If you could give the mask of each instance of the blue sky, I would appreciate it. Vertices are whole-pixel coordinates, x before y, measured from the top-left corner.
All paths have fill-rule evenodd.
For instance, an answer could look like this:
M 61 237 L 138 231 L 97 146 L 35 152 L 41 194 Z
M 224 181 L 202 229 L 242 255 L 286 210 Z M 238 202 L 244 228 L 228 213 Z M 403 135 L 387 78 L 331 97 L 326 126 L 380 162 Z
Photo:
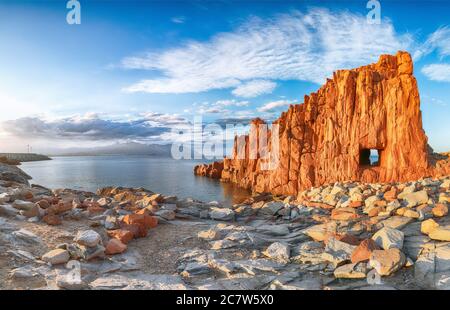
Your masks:
M 421 95 L 424 127 L 432 147 L 438 151 L 450 151 L 450 27 L 450 3 L 446 1 L 381 1 L 381 25 L 368 25 L 366 19 L 366 1 L 134 1 L 81 1 L 81 25 L 69 25 L 66 21 L 66 1 L 0 1 L 0 102 L 2 106 L 0 140 L 0 147 L 6 151 L 24 151 L 27 143 L 44 152 L 50 147 L 90 146 L 128 140 L 147 142 L 170 142 L 173 137 L 168 130 L 172 126 L 183 125 L 200 113 L 206 121 L 233 119 L 245 120 L 258 115 L 272 120 L 291 103 L 302 103 L 304 95 L 316 91 L 333 70 L 355 67 L 376 61 L 380 53 L 395 53 L 399 48 L 411 52 L 415 60 L 415 71 Z

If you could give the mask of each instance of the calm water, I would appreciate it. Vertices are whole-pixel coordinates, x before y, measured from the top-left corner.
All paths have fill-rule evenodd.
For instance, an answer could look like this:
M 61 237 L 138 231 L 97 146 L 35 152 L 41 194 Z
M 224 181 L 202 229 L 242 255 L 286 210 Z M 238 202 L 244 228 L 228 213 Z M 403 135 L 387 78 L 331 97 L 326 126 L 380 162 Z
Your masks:
M 109 186 L 138 187 L 143 187 L 152 191 L 170 195 L 175 195 L 181 198 L 192 197 L 206 202 L 215 200 L 228 204 L 240 202 L 250 194 L 248 192 L 235 186 L 207 178 L 195 176 L 192 168 L 199 162 L 184 160 L 176 160 L 165 158 L 156 158 L 141 156 L 81 156 L 79 157 L 55 157 L 50 161 L 43 161 L 23 163 L 20 167 L 33 178 L 30 182 L 51 188 L 69 188 L 90 191 L 94 191 L 98 188 Z

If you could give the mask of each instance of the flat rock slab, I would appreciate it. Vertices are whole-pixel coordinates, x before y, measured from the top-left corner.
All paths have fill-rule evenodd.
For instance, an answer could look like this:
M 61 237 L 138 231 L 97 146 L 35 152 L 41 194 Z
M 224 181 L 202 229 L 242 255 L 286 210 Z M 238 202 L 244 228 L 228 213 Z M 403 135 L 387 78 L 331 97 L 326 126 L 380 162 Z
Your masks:
M 185 290 L 190 289 L 183 281 L 181 277 L 176 275 L 164 275 L 142 274 L 133 274 L 121 275 L 115 274 L 117 275 L 106 276 L 98 278 L 90 283 L 89 285 L 92 289 L 101 290 L 177 290 Z
M 380 225 L 380 228 L 384 227 L 388 227 L 400 230 L 413 221 L 414 219 L 412 218 L 400 216 L 393 216 L 391 217 L 386 219 L 377 224 Z

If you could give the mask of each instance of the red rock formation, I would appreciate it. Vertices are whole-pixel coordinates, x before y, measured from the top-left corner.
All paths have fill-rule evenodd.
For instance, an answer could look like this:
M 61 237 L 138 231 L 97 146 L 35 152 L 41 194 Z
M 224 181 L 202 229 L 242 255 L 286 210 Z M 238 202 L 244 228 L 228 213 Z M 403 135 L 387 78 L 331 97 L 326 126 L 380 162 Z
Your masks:
M 224 161 L 195 167 L 195 173 L 221 179 L 258 192 L 295 195 L 301 190 L 314 186 L 341 181 L 385 182 L 414 180 L 426 176 L 450 174 L 450 166 L 448 157 L 431 157 L 422 125 L 419 94 L 416 80 L 413 74 L 413 63 L 410 55 L 405 52 L 398 52 L 396 56 L 382 55 L 377 63 L 351 70 L 340 70 L 335 72 L 317 92 L 305 97 L 303 104 L 293 105 L 273 123 L 279 125 L 279 164 L 275 170 L 262 170 L 260 165 L 268 160 L 262 158 L 250 159 L 249 135 L 258 137 L 260 133 L 257 126 L 252 127 L 248 136 L 236 137 L 232 158 L 225 158 Z M 370 149 L 379 151 L 379 163 L 375 166 L 368 165 L 368 154 Z M 245 139 L 245 158 L 238 159 L 237 139 Z M 263 120 L 255 119 L 252 124 L 261 124 Z M 269 138 L 268 149 L 273 149 Z
M 210 164 L 204 164 L 195 166 L 194 169 L 194 174 L 198 175 L 205 176 L 216 179 L 221 179 L 222 173 L 224 166 L 223 162 L 214 162 Z

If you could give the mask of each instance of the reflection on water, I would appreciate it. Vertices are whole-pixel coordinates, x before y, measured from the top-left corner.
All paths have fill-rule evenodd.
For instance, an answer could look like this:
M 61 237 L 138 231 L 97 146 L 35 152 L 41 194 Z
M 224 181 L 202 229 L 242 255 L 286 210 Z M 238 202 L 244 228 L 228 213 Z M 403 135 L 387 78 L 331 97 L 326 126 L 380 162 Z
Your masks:
M 144 156 L 80 156 L 78 157 L 55 157 L 50 161 L 30 162 L 22 164 L 21 168 L 33 178 L 31 182 L 51 188 L 69 188 L 90 191 L 94 191 L 98 188 L 108 186 L 141 187 L 168 195 L 175 195 L 181 198 L 191 197 L 204 201 L 211 201 L 215 200 L 227 204 L 231 204 L 240 202 L 250 196 L 249 192 L 233 185 L 204 177 L 195 176 L 192 169 L 199 161 L 177 160 L 166 158 L 155 158 Z

